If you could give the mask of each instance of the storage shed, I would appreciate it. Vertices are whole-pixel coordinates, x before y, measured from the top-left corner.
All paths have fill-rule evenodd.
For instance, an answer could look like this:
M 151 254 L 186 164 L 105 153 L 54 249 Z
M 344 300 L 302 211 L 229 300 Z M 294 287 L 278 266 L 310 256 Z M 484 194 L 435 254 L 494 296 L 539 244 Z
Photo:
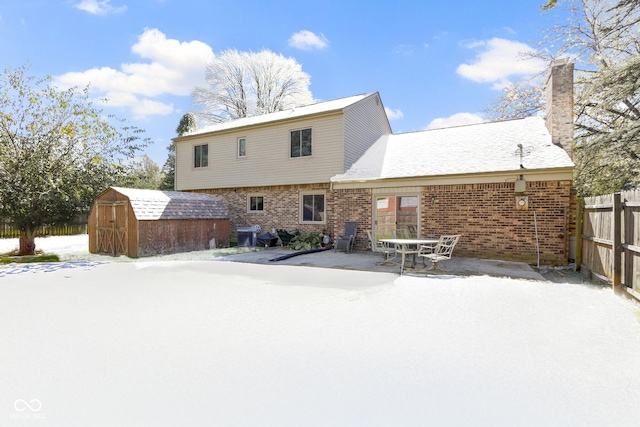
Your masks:
M 88 219 L 89 249 L 91 253 L 139 257 L 209 249 L 215 247 L 225 247 L 229 245 L 229 212 L 223 201 L 208 194 L 110 187 L 95 199 Z

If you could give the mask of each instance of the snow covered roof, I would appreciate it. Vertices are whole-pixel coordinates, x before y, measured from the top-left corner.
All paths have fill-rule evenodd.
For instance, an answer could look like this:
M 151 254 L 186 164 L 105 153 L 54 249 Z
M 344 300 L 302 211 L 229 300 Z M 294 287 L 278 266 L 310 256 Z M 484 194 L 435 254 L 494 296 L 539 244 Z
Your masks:
M 205 193 L 196 193 L 139 189 L 116 187 L 110 188 L 128 198 L 138 220 L 179 219 L 212 219 L 229 218 L 229 213 L 223 201 Z
M 522 160 L 522 166 L 526 169 L 570 168 L 574 166 L 566 151 L 551 142 L 551 137 L 541 117 L 530 117 L 523 119 L 495 122 L 383 136 L 345 173 L 332 178 L 333 182 L 361 181 L 395 178 L 428 177 L 460 174 L 521 171 L 520 156 L 516 154 L 521 143 L 525 154 Z
M 315 114 L 341 110 L 355 103 L 372 95 L 372 93 L 366 93 L 349 97 L 323 102 L 313 104 L 268 114 L 244 118 L 222 123 L 212 125 L 204 127 L 195 131 L 184 134 L 184 136 L 189 136 L 221 131 L 272 122 L 307 116 Z

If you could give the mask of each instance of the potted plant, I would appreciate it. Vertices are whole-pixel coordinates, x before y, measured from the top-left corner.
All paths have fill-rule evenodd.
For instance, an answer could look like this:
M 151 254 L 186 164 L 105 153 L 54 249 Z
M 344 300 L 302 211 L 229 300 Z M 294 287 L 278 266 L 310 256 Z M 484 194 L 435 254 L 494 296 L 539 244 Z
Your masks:
M 322 246 L 325 247 L 331 245 L 331 238 L 326 228 L 325 227 L 322 231 Z

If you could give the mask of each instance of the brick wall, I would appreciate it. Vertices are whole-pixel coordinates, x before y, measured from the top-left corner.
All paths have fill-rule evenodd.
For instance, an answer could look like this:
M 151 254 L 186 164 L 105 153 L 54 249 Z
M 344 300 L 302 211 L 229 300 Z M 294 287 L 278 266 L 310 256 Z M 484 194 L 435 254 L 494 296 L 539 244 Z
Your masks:
M 303 232 L 322 232 L 325 228 L 329 231 L 329 223 L 323 224 L 300 224 L 300 192 L 322 190 L 326 191 L 325 206 L 331 206 L 331 195 L 329 191 L 329 184 L 314 184 L 312 185 L 299 185 L 239 188 L 233 189 L 213 189 L 200 191 L 208 193 L 223 200 L 229 209 L 231 241 L 236 241 L 237 237 L 236 232 L 237 228 L 255 225 L 260 225 L 262 232 L 269 232 L 273 229 L 283 229 L 287 230 L 298 229 Z M 247 213 L 247 200 L 249 195 L 264 195 L 264 211 L 257 213 Z
M 516 210 L 515 205 L 514 183 L 477 184 L 424 187 L 422 197 L 422 218 L 421 231 L 422 235 L 461 234 L 462 236 L 455 250 L 456 255 L 471 257 L 522 261 L 530 263 L 537 263 L 536 239 L 536 222 L 541 265 L 567 265 L 569 239 L 568 235 L 572 228 L 571 187 L 570 181 L 550 181 L 546 182 L 527 182 L 529 210 Z M 431 196 L 435 197 L 432 203 Z
M 356 250 L 364 250 L 368 244 L 368 238 L 366 230 L 372 229 L 372 193 L 370 189 L 345 189 L 343 190 L 334 190 L 333 195 L 330 216 L 330 220 L 334 234 L 340 234 L 343 229 L 344 223 L 348 221 L 357 221 L 358 225 L 355 246 Z
M 575 198 L 572 192 L 570 181 L 545 181 L 541 182 L 527 182 L 528 210 L 516 211 L 514 182 L 479 184 L 428 186 L 422 187 L 420 213 L 421 217 L 420 236 L 451 234 L 462 234 L 454 253 L 457 256 L 522 261 L 532 264 L 537 264 L 536 237 L 536 222 L 541 265 L 566 265 L 568 261 L 569 235 L 575 233 Z M 273 228 L 293 229 L 297 228 L 304 232 L 327 230 L 331 237 L 341 233 L 344 222 L 358 221 L 356 250 L 364 250 L 369 242 L 365 231 L 372 228 L 372 191 L 368 189 L 340 189 L 330 192 L 328 184 L 320 184 L 216 190 L 206 190 L 211 194 L 224 200 L 229 208 L 232 242 L 238 227 L 260 225 L 263 231 L 269 231 Z M 300 192 L 322 190 L 326 191 L 327 224 L 299 224 Z M 248 194 L 263 194 L 265 198 L 264 213 L 247 213 L 247 198 Z

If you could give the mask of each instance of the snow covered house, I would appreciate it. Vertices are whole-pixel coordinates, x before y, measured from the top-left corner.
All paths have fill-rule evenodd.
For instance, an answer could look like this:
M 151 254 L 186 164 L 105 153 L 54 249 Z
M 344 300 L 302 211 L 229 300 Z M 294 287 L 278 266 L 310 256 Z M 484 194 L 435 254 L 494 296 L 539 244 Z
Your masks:
M 231 234 L 236 227 L 259 225 L 264 229 L 280 228 L 339 233 L 345 221 L 358 221 L 356 247 L 364 249 L 368 242 L 366 230 L 373 230 L 376 236 L 403 234 L 422 237 L 445 234 L 462 234 L 455 255 L 522 261 L 554 265 L 565 265 L 572 257 L 572 243 L 575 238 L 575 198 L 572 193 L 573 64 L 557 63 L 552 65 L 548 83 L 548 109 L 546 119 L 539 117 L 393 135 L 378 93 L 361 95 L 217 125 L 174 139 L 176 146 L 176 189 L 210 193 L 225 201 L 230 211 Z

